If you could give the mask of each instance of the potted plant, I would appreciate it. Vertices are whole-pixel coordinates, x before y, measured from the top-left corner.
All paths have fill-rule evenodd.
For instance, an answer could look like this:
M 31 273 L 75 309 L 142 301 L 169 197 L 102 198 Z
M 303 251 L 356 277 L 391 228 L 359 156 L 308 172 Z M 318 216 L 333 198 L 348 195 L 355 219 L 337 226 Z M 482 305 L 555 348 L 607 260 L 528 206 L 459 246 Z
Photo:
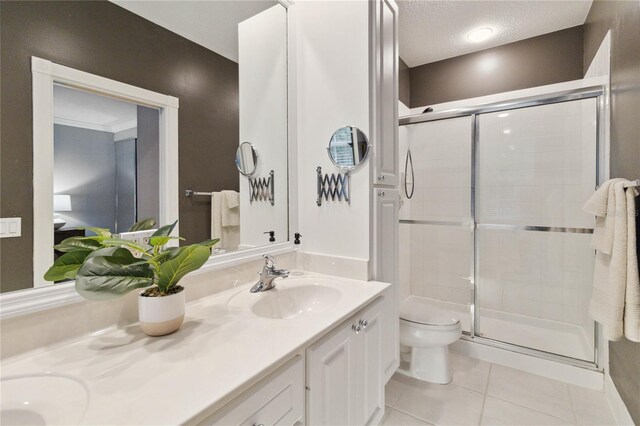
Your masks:
M 177 222 L 163 226 L 156 230 L 149 239 L 149 246 L 145 247 L 132 241 L 123 239 L 113 234 L 107 229 L 90 227 L 84 228 L 96 234 L 92 236 L 68 238 L 54 248 L 64 254 L 58 258 L 44 276 L 47 281 L 58 281 L 68 279 L 75 279 L 75 287 L 80 295 L 89 300 L 107 300 L 119 297 L 136 289 L 145 288 L 139 295 L 139 316 L 141 329 L 150 336 L 158 336 L 172 333 L 180 327 L 184 319 L 185 292 L 179 281 L 188 273 L 199 269 L 209 258 L 210 250 L 219 240 L 207 240 L 198 244 L 179 247 L 165 247 L 170 241 L 183 238 L 170 235 Z M 154 219 L 146 219 L 133 226 L 131 230 L 142 230 L 151 228 L 156 224 Z

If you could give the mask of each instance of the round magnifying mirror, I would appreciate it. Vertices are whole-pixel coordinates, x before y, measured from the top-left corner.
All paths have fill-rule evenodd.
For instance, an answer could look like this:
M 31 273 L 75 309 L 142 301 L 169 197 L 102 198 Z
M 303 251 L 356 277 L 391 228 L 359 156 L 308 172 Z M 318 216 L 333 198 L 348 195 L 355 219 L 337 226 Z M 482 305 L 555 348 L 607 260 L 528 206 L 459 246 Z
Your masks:
M 241 174 L 245 176 L 251 176 L 255 171 L 257 166 L 257 162 L 258 156 L 256 150 L 250 142 L 242 142 L 237 150 L 235 162 L 238 169 Z
M 335 131 L 330 140 L 329 147 L 327 148 L 331 161 L 339 168 L 343 170 L 351 170 L 356 168 L 363 163 L 367 156 L 370 149 L 366 135 L 361 130 L 356 127 L 350 126 L 345 126 Z

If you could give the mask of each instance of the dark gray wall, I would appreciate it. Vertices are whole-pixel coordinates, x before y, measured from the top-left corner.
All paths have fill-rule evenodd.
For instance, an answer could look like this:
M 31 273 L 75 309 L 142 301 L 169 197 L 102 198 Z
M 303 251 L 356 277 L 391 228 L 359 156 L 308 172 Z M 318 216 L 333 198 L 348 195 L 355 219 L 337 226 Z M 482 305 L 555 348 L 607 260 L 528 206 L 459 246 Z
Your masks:
M 586 71 L 607 31 L 611 29 L 611 134 L 611 177 L 622 177 L 630 179 L 640 179 L 640 1 L 607 1 L 595 0 L 592 5 L 584 26 L 584 63 Z M 611 342 L 609 346 L 610 356 L 609 366 L 611 376 L 635 423 L 640 425 L 640 344 L 624 340 L 617 342 Z M 640 220 L 637 220 L 637 235 L 640 235 Z
M 410 68 L 410 101 L 411 107 L 427 106 L 439 103 L 487 95 L 583 78 L 582 77 L 583 49 L 583 32 L 582 25 L 461 56 Z
M 239 137 L 238 94 L 238 69 L 237 64 L 107 1 L 57 2 L 1 1 L 0 6 L 0 171 L 0 217 L 22 216 L 22 237 L 0 239 L 0 290 L 7 291 L 28 287 L 32 282 L 33 205 L 32 176 L 32 97 L 30 59 L 33 55 L 67 66 L 179 98 L 179 193 L 189 188 L 211 191 L 238 189 L 238 178 L 233 160 Z M 193 200 L 180 197 L 180 234 L 191 243 L 210 237 L 210 206 L 207 200 Z
M 399 57 L 399 99 L 405 106 L 410 107 L 410 98 L 411 94 L 410 92 L 411 88 L 410 77 L 410 69 L 406 63 Z
M 159 216 L 159 127 L 159 111 L 155 109 L 139 106 L 138 105 L 137 112 L 137 200 L 138 220 L 146 219 L 151 217 L 158 220 Z
M 94 226 L 114 229 L 115 217 L 114 203 L 116 191 L 116 157 L 113 133 L 55 124 L 54 129 L 54 193 L 71 195 L 72 212 L 59 213 L 67 222 L 67 227 Z

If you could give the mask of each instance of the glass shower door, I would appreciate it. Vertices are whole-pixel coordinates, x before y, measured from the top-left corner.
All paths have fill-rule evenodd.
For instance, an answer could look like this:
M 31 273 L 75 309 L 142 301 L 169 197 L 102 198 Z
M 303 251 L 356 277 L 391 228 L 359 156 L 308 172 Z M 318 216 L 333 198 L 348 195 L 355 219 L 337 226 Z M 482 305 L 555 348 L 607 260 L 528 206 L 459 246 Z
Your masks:
M 425 311 L 441 308 L 452 312 L 460 318 L 464 331 L 470 331 L 471 322 L 469 305 L 472 301 L 472 289 L 470 281 L 473 244 L 471 205 L 471 160 L 472 156 L 471 117 L 456 118 L 408 125 L 401 127 L 400 137 L 402 169 L 404 169 L 407 149 L 411 148 L 413 174 L 409 168 L 403 177 L 413 181 L 413 194 L 409 200 L 403 191 L 400 213 L 401 287 L 406 289 L 404 297 L 411 295 L 413 301 L 425 304 Z
M 597 181 L 597 127 L 596 100 L 592 98 L 478 115 L 476 152 L 476 232 L 475 236 L 476 280 L 476 335 L 590 362 L 594 362 L 595 324 L 588 316 L 588 306 L 591 293 L 594 252 L 590 245 L 593 217 L 582 211 L 582 207 L 593 191 Z

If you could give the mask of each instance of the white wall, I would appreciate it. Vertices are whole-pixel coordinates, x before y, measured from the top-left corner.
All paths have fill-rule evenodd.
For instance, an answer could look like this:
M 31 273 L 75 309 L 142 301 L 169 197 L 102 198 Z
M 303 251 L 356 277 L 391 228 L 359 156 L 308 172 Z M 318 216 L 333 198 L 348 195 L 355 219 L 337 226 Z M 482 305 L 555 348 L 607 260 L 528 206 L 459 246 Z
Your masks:
M 303 233 L 302 251 L 369 260 L 370 189 L 371 185 L 370 175 L 371 158 L 359 169 L 352 174 L 351 187 L 351 203 L 324 201 L 321 207 L 316 206 L 316 167 L 321 166 L 324 173 L 339 172 L 331 162 L 326 151 L 332 133 L 337 129 L 346 125 L 356 126 L 369 136 L 369 17 L 368 2 L 362 1 L 302 1 L 294 3 L 297 70 L 297 128 L 299 207 L 299 232 Z
M 243 247 L 264 245 L 268 243 L 268 236 L 264 232 L 274 230 L 277 242 L 287 241 L 288 210 L 287 129 L 287 14 L 285 7 L 277 5 L 242 22 L 238 25 L 239 39 L 239 70 L 240 142 L 251 142 L 259 152 L 258 165 L 253 178 L 269 177 L 269 171 L 274 170 L 275 187 L 274 192 L 275 201 L 273 206 L 267 201 L 249 201 L 250 193 L 249 181 L 247 177 L 240 175 L 240 243 Z

